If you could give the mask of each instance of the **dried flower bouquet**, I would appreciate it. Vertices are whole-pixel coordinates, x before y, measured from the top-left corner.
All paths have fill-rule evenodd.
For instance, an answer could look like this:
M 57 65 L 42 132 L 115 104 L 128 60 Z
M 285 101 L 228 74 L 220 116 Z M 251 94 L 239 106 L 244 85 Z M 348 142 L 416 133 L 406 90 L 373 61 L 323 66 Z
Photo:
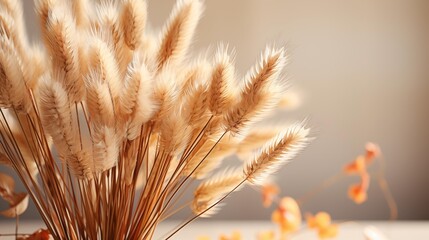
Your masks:
M 31 44 L 27 41 L 23 20 L 21 2 L 13 0 L 0 0 L 0 162 L 13 168 L 27 189 L 28 194 L 15 193 L 13 179 L 1 174 L 0 195 L 12 205 L 3 215 L 14 217 L 25 211 L 29 196 L 36 206 L 52 237 L 56 239 L 151 239 L 158 224 L 183 208 L 177 204 L 190 182 L 200 181 L 192 200 L 186 206 L 193 210 L 194 216 L 172 231 L 168 238 L 196 217 L 206 216 L 215 211 L 217 204 L 231 193 L 246 184 L 262 184 L 266 178 L 298 153 L 308 142 L 309 130 L 302 124 L 296 124 L 285 129 L 267 132 L 252 125 L 280 106 L 285 87 L 280 74 L 287 59 L 283 49 L 267 48 L 254 68 L 239 81 L 234 69 L 234 59 L 227 47 L 220 45 L 214 54 L 205 54 L 193 59 L 188 52 L 195 29 L 202 12 L 202 3 L 197 0 L 178 0 L 161 33 L 151 33 L 146 30 L 147 9 L 145 1 L 137 0 L 110 1 L 64 0 L 35 0 L 43 38 L 43 45 Z M 234 153 L 252 154 L 259 149 L 241 168 L 216 171 L 224 157 Z

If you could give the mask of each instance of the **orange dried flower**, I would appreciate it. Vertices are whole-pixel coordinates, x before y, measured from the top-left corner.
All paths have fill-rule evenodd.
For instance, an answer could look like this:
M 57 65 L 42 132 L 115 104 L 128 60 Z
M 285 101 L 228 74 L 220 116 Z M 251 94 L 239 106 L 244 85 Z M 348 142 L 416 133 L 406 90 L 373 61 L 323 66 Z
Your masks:
M 279 191 L 279 189 L 276 184 L 271 183 L 264 185 L 262 188 L 263 206 L 267 208 L 267 207 L 271 206 L 272 203 L 274 198 L 278 195 Z
M 350 186 L 348 192 L 349 197 L 357 204 L 360 204 L 366 201 L 367 199 L 367 194 L 365 190 L 363 189 L 361 184 L 357 184 Z
M 330 225 L 325 228 L 323 228 L 319 229 L 318 234 L 320 239 L 329 238 L 333 238 L 337 236 L 338 234 L 338 225 L 334 224 L 333 224 L 331 225 Z
M 298 230 L 302 222 L 300 209 L 296 201 L 292 198 L 288 197 L 285 197 L 280 200 L 279 207 L 272 213 L 272 221 L 276 223 L 280 226 L 282 233 L 289 233 L 294 232 Z
M 16 239 L 20 240 L 48 240 L 52 239 L 50 234 L 48 230 L 46 229 L 40 229 L 34 232 L 34 233 L 30 235 L 25 237 L 20 237 Z
M 381 155 L 381 151 L 378 145 L 374 143 L 370 142 L 368 143 L 367 143 L 365 147 L 366 151 L 366 159 L 368 163 L 372 161 L 375 158 L 379 157 Z
M 367 191 L 369 187 L 369 183 L 370 179 L 369 174 L 365 172 L 361 176 L 361 182 L 358 184 L 353 185 L 349 187 L 348 195 L 356 204 L 360 204 L 366 201 L 367 199 Z
M 365 147 L 366 151 L 365 156 L 359 156 L 351 163 L 345 166 L 344 171 L 349 174 L 358 174 L 362 181 L 358 184 L 351 185 L 349 188 L 348 193 L 349 196 L 355 203 L 360 204 L 367 200 L 367 191 L 369 186 L 369 182 L 370 178 L 366 168 L 373 160 L 381 155 L 381 151 L 378 145 L 374 143 L 368 142 Z
M 310 214 L 306 214 L 308 228 L 309 227 L 310 228 L 316 229 L 318 232 L 319 238 L 330 238 L 335 237 L 338 233 L 338 226 L 334 224 L 331 224 L 331 217 L 328 213 L 324 212 L 319 212 L 314 216 Z
M 366 157 L 362 156 L 358 156 L 354 161 L 345 166 L 344 171 L 348 174 L 359 174 L 365 171 L 366 171 Z
M 311 214 L 307 214 L 306 216 L 307 220 L 307 224 L 309 228 L 314 228 L 316 229 L 321 228 L 325 228 L 331 224 L 331 218 L 329 214 L 325 212 L 320 212 L 313 216 Z

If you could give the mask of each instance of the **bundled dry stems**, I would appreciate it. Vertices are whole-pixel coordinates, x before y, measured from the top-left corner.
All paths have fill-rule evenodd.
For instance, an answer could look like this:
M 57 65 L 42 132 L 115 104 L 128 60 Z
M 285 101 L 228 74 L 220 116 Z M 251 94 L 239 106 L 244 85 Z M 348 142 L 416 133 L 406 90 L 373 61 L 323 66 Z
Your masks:
M 95 3 L 84 0 L 36 0 L 36 9 L 39 16 L 44 46 L 29 44 L 24 31 L 21 3 L 13 0 L 0 0 L 0 134 L 0 155 L 1 163 L 11 166 L 23 182 L 54 239 L 150 239 L 159 223 L 181 209 L 176 203 L 190 182 L 204 180 L 196 189 L 193 200 L 188 204 L 196 214 L 188 222 L 196 217 L 211 214 L 216 204 L 245 183 L 259 184 L 288 160 L 294 157 L 308 142 L 308 131 L 303 124 L 297 124 L 277 134 L 248 129 L 279 105 L 285 87 L 279 79 L 286 60 L 284 49 L 266 48 L 260 62 L 237 84 L 233 58 L 227 48 L 221 45 L 212 59 L 200 58 L 190 62 L 188 49 L 202 10 L 202 3 L 197 0 L 179 0 L 159 36 L 146 31 L 146 3 L 140 0 L 102 1 Z M 222 171 L 210 178 L 224 157 L 238 151 L 245 156 L 261 148 L 254 157 L 240 169 Z M 251 136 L 259 136 L 258 142 L 251 144 Z M 11 201 L 12 206 L 25 204 Z M 260 145 L 271 139 L 264 147 Z

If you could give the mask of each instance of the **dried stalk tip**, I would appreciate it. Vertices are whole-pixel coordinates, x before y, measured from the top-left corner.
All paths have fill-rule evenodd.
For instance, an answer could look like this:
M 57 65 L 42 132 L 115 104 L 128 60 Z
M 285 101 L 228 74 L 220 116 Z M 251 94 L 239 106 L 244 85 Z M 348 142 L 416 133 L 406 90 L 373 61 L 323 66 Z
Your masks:
M 197 24 L 202 12 L 202 3 L 198 0 L 178 0 L 164 28 L 157 56 L 157 65 L 159 70 L 168 63 L 180 63 L 185 55 L 190 44 Z
M 232 57 L 229 56 L 227 52 L 228 52 L 227 47 L 220 46 L 215 56 L 214 66 L 212 71 L 209 89 L 209 108 L 214 116 L 218 116 L 222 114 L 225 110 L 230 108 L 233 104 L 236 98 L 235 88 L 234 83 L 234 69 Z
M 80 68 L 78 50 L 78 33 L 71 15 L 67 13 L 65 6 L 56 6 L 48 12 L 46 27 L 47 47 L 52 57 L 52 66 L 54 71 L 64 73 L 64 77 L 57 80 L 62 82 L 65 88 L 71 102 L 78 102 L 82 100 L 85 92 L 85 88 L 83 80 L 80 74 Z
M 141 0 L 124 0 L 122 8 L 123 8 L 122 17 L 122 27 L 124 34 L 124 38 L 125 42 L 130 49 L 133 50 L 137 49 L 141 45 L 143 32 L 146 22 L 147 10 L 146 3 Z
M 234 169 L 230 170 L 225 170 L 215 175 L 209 179 L 201 183 L 197 188 L 194 193 L 194 199 L 192 205 L 192 209 L 194 213 L 198 215 L 201 214 L 202 217 L 207 217 L 215 213 L 215 209 L 211 209 L 207 211 L 210 207 L 218 201 L 224 196 L 230 192 L 239 190 L 245 178 L 241 169 Z
M 253 160 L 244 167 L 244 173 L 248 181 L 253 184 L 262 185 L 266 179 L 283 165 L 287 163 L 292 159 L 307 145 L 310 140 L 308 137 L 309 129 L 306 129 L 302 124 L 297 124 L 280 133 L 263 147 L 259 154 L 256 155 Z
M 54 144 L 62 160 L 70 167 L 77 177 L 84 177 L 90 175 L 91 173 L 90 161 L 87 152 L 81 149 L 81 143 L 79 139 L 79 131 L 74 123 L 68 95 L 63 86 L 58 82 L 49 80 L 45 78 L 42 82 L 39 90 L 40 94 L 41 118 L 43 126 L 49 134 L 53 138 Z
M 249 125 L 258 120 L 266 113 L 274 108 L 280 99 L 281 85 L 277 80 L 284 65 L 285 59 L 283 49 L 277 50 L 273 50 L 267 48 L 259 65 L 255 66 L 253 70 L 246 76 L 241 92 L 240 101 L 231 108 L 225 116 L 225 121 L 226 129 L 232 133 L 237 134 L 246 130 L 249 126 Z

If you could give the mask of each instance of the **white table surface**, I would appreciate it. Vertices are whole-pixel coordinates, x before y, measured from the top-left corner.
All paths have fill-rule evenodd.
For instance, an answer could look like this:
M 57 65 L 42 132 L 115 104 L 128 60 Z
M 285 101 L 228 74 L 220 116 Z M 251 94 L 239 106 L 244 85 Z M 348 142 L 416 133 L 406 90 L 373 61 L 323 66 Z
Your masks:
M 345 223 L 340 226 L 339 234 L 336 239 L 353 240 L 361 240 L 365 239 L 363 233 L 366 226 L 374 226 L 382 232 L 389 239 L 394 240 L 418 240 L 420 239 L 425 240 L 429 239 L 429 221 L 398 221 L 394 222 L 378 221 L 364 221 L 360 222 L 355 222 Z M 240 231 L 244 240 L 251 240 L 256 239 L 256 234 L 261 231 L 272 230 L 276 229 L 275 225 L 267 221 L 196 221 L 187 226 L 171 239 L 184 240 L 196 240 L 198 236 L 209 236 L 213 240 L 217 240 L 220 234 L 225 234 L 230 235 L 235 231 Z M 37 229 L 44 226 L 40 221 L 28 221 L 21 222 L 19 232 L 24 233 L 28 233 L 33 232 Z M 163 236 L 170 230 L 180 222 L 168 222 L 160 225 L 157 232 L 155 239 L 164 239 Z M 304 239 L 317 239 L 315 232 L 308 230 L 304 230 L 292 238 L 297 240 Z M 14 233 L 15 226 L 14 222 L 0 222 L 0 233 Z M 12 237 L 0 237 L 0 240 L 15 239 Z

